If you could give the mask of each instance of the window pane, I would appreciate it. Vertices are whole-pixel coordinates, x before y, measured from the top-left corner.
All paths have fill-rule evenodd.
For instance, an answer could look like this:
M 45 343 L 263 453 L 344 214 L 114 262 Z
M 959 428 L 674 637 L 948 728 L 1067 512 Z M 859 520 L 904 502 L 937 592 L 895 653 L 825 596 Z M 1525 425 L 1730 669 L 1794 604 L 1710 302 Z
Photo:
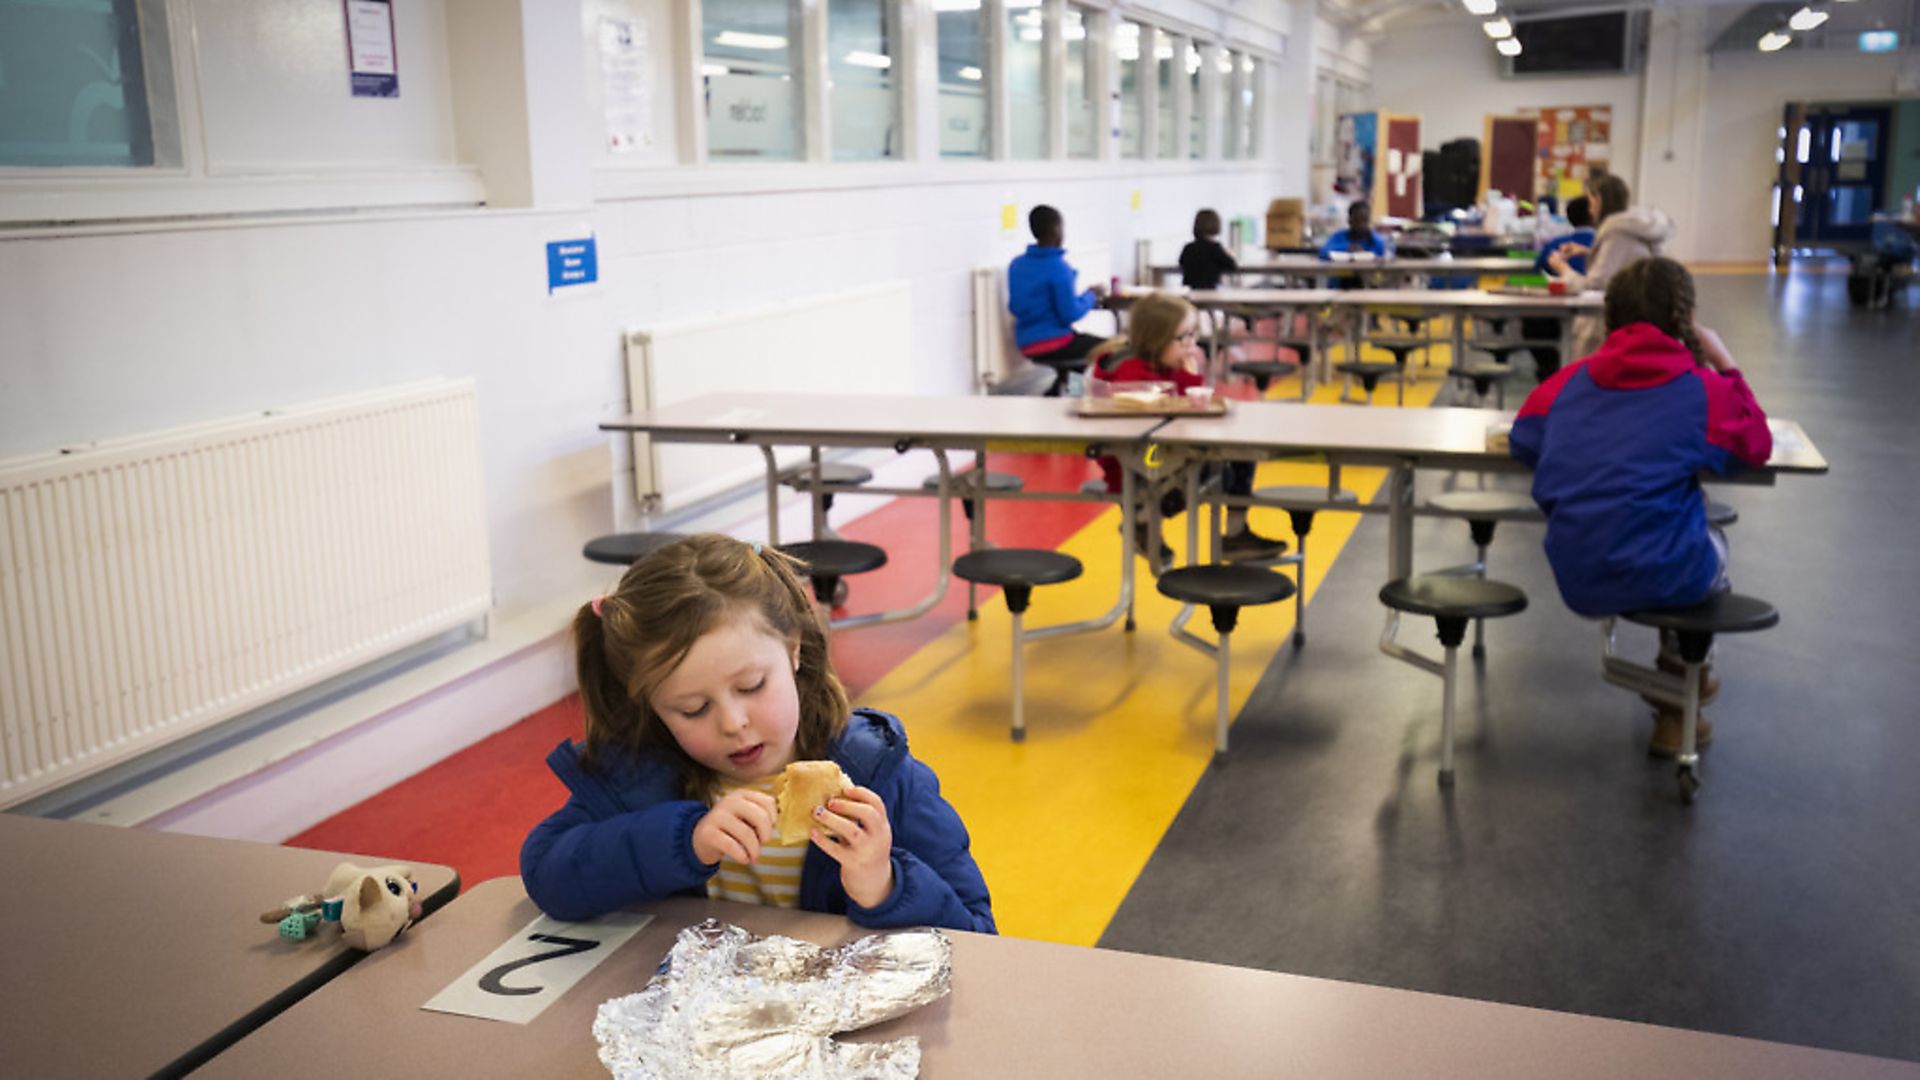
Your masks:
M 942 157 L 985 158 L 991 148 L 985 77 L 987 37 L 981 0 L 935 0 L 939 78 L 940 144 Z
M 1241 107 L 1238 117 L 1238 129 L 1236 136 L 1239 156 L 1248 159 L 1256 158 L 1258 151 L 1256 140 L 1257 97 L 1260 75 L 1259 61 L 1253 57 L 1242 55 L 1239 60 L 1242 75 L 1239 92 Z
M 1155 50 L 1155 62 L 1158 96 L 1156 110 L 1156 153 L 1159 158 L 1168 159 L 1176 156 L 1173 70 L 1174 66 L 1174 42 L 1167 34 L 1159 33 Z
M 135 0 L 104 0 L 89 5 L 0 2 L 0 166 L 147 166 L 154 162 Z
M 1142 98 L 1141 79 L 1142 64 L 1140 55 L 1142 34 L 1140 24 L 1120 21 L 1115 32 L 1113 47 L 1116 60 L 1119 66 L 1121 102 L 1121 156 L 1129 158 L 1143 157 L 1141 102 Z
M 834 160 L 874 160 L 900 157 L 901 149 L 897 80 L 894 70 L 892 0 L 828 0 L 829 89 L 831 105 L 831 139 Z
M 1205 136 L 1204 98 L 1202 92 L 1202 61 L 1200 49 L 1189 41 L 1185 50 L 1185 68 L 1189 85 L 1189 135 L 1188 158 L 1199 158 L 1203 156 Z
M 1091 158 L 1095 156 L 1098 127 L 1097 103 L 1088 47 L 1087 17 L 1080 8 L 1067 7 L 1063 23 L 1065 46 L 1068 133 L 1067 150 L 1070 158 Z
M 798 14 L 783 0 L 704 0 L 702 5 L 704 54 L 702 66 L 708 125 L 708 157 L 715 159 L 796 160 L 802 156 L 802 108 L 797 68 Z
M 1235 89 L 1235 54 L 1225 50 L 1217 50 L 1215 54 L 1216 82 L 1219 91 L 1217 113 L 1215 119 L 1218 130 L 1217 141 L 1220 157 L 1235 158 L 1239 156 L 1235 140 L 1238 99 Z
M 1047 97 L 1044 64 L 1044 19 L 1039 0 L 1007 0 L 1006 90 L 1008 95 L 1011 157 L 1019 161 L 1047 157 Z

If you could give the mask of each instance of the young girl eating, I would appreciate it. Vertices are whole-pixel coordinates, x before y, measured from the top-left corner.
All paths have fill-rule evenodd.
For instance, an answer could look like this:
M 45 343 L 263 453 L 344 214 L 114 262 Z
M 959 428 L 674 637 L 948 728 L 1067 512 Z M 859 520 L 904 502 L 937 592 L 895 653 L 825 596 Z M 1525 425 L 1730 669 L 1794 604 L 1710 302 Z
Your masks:
M 1204 357 L 1198 346 L 1198 315 L 1192 304 L 1179 296 L 1157 291 L 1139 300 L 1130 308 L 1125 335 L 1103 343 L 1092 352 L 1092 378 L 1120 382 L 1170 381 L 1179 393 L 1206 383 L 1201 371 Z M 1285 552 L 1287 542 L 1262 536 L 1250 528 L 1245 507 L 1230 507 L 1227 513 L 1227 533 L 1222 542 L 1223 555 L 1234 561 L 1273 560 Z M 1226 461 L 1222 489 L 1227 495 L 1250 495 L 1255 471 L 1252 461 Z M 1120 463 L 1110 456 L 1098 459 L 1110 494 L 1121 491 Z M 1146 520 L 1135 519 L 1134 526 L 1139 554 L 1153 559 L 1146 545 Z M 1159 565 L 1170 564 L 1173 554 L 1164 544 L 1159 553 Z M 1183 509 L 1176 502 L 1162 506 L 1162 513 L 1169 516 Z
M 930 926 L 994 933 L 990 898 L 957 812 L 941 797 L 935 773 L 909 755 L 905 733 L 896 717 L 852 707 L 829 662 L 825 634 L 788 556 L 770 548 L 708 533 L 660 548 L 631 567 L 613 592 L 581 608 L 572 625 L 586 726 L 584 744 L 562 742 L 547 761 L 571 793 L 565 805 L 535 828 L 522 846 L 521 871 L 529 896 L 550 916 L 574 921 L 683 892 L 837 914 L 865 927 Z M 856 785 L 818 811 L 808 843 L 775 845 L 773 781 L 790 762 L 832 759 Z

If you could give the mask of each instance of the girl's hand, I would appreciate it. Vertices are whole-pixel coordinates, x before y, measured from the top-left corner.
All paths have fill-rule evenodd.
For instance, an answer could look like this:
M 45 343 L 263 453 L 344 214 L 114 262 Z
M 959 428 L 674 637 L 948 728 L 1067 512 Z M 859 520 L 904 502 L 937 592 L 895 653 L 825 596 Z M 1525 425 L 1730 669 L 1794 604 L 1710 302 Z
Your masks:
M 1723 373 L 1735 369 L 1737 365 L 1723 341 L 1715 331 L 1696 322 L 1693 329 L 1702 351 L 1702 359 L 1710 368 Z
M 891 895 L 894 883 L 891 857 L 892 833 L 884 801 L 871 790 L 856 786 L 815 812 L 816 828 L 811 831 L 811 840 L 841 865 L 841 884 L 851 900 L 863 907 L 877 907 Z
M 702 864 L 715 865 L 724 858 L 742 864 L 751 864 L 757 861 L 763 845 L 772 840 L 775 820 L 775 801 L 770 795 L 749 789 L 739 789 L 724 795 L 696 824 L 691 838 L 695 856 Z
M 1565 246 L 1556 249 L 1548 255 L 1547 265 L 1557 275 L 1565 275 L 1569 268 L 1569 257 L 1565 253 Z
M 1589 245 L 1575 241 L 1569 241 L 1556 248 L 1555 254 L 1564 253 L 1567 258 L 1588 254 L 1592 251 Z

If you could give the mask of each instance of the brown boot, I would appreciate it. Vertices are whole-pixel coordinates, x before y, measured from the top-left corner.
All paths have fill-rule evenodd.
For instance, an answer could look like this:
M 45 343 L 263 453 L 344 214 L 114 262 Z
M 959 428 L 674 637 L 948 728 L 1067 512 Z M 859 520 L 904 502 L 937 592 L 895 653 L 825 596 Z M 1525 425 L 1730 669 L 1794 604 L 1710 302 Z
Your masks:
M 1680 753 L 1684 723 L 1684 711 L 1661 706 L 1654 711 L 1654 730 L 1648 749 L 1649 756 L 1658 758 L 1673 759 Z M 1696 730 L 1696 751 L 1704 750 L 1712 741 L 1713 725 L 1703 713 L 1698 720 Z
M 1713 674 L 1711 664 L 1705 664 L 1700 667 L 1700 703 L 1703 707 L 1716 699 L 1721 687 L 1721 681 Z M 1685 664 L 1677 655 L 1663 652 L 1656 657 L 1656 667 L 1662 672 L 1677 676 L 1684 676 Z M 1665 704 L 1651 695 L 1643 694 L 1643 700 L 1657 709 L 1666 708 Z

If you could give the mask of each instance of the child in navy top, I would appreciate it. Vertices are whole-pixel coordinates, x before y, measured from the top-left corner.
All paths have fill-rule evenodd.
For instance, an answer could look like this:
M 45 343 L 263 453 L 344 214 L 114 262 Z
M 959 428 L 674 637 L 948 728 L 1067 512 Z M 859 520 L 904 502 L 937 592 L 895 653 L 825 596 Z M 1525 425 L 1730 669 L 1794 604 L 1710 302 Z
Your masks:
M 959 816 L 941 796 L 934 772 L 911 756 L 899 720 L 880 712 L 852 709 L 829 665 L 825 633 L 788 555 L 711 533 L 689 537 L 651 553 L 629 569 L 613 592 L 581 608 L 572 625 L 586 725 L 584 744 L 561 743 L 547 760 L 569 791 L 567 803 L 534 829 L 521 848 L 521 870 L 528 894 L 551 917 L 573 921 L 684 892 L 703 896 L 721 868 L 748 882 L 774 838 L 775 800 L 760 787 L 795 760 L 832 759 L 855 784 L 820 810 L 800 861 L 797 894 L 775 899 L 804 910 L 841 914 L 867 928 L 927 925 L 992 933 L 995 929 L 989 896 Z
M 1604 297 L 1607 338 L 1600 349 L 1538 386 L 1520 409 L 1509 438 L 1512 456 L 1534 467 L 1533 496 L 1547 515 L 1546 553 L 1566 605 L 1583 615 L 1602 616 L 1642 609 L 1691 605 L 1727 587 L 1728 550 L 1724 534 L 1708 524 L 1700 473 L 1731 474 L 1767 462 L 1773 445 L 1765 416 L 1719 336 L 1694 322 L 1695 294 L 1691 277 L 1679 263 L 1659 257 L 1640 260 L 1614 274 Z M 1678 712 L 1663 709 L 1657 720 L 1653 752 L 1672 754 L 1680 741 Z M 1663 641 L 1661 667 L 1680 671 L 1675 641 Z M 1711 735 L 1702 721 L 1700 743 Z
M 1361 252 L 1383 257 L 1388 253 L 1384 240 L 1371 229 L 1371 213 L 1370 204 L 1364 200 L 1357 200 L 1349 206 L 1348 216 L 1349 226 L 1347 230 L 1335 233 L 1320 249 L 1320 257 L 1324 259 L 1335 253 L 1350 253 Z
M 1566 258 L 1567 265 L 1577 273 L 1584 274 L 1587 266 L 1586 250 L 1592 247 L 1595 234 L 1589 197 L 1582 195 L 1569 200 L 1566 206 L 1566 217 L 1573 229 L 1571 233 L 1548 242 L 1540 251 L 1535 261 L 1534 270 L 1536 274 L 1549 275 L 1553 273 L 1550 263 L 1554 254 L 1564 248 L 1582 252 Z M 1563 358 L 1557 345 L 1539 344 L 1558 339 L 1561 331 L 1559 320 L 1548 318 L 1528 318 L 1522 320 L 1522 337 L 1529 342 L 1528 350 L 1534 358 L 1542 381 L 1558 371 Z
M 1220 216 L 1213 209 L 1202 209 L 1196 215 L 1193 226 L 1193 240 L 1184 247 L 1179 257 L 1183 283 L 1188 289 L 1211 290 L 1219 288 L 1224 275 L 1238 270 L 1237 262 L 1218 241 L 1222 226 Z

